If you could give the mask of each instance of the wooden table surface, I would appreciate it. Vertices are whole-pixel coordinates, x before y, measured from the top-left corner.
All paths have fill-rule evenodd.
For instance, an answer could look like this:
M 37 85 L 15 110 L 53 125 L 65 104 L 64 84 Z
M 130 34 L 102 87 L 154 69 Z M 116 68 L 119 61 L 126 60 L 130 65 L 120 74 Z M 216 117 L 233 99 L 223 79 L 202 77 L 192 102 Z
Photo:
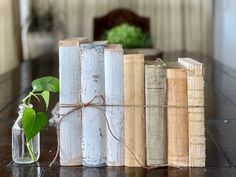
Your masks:
M 156 169 L 151 171 L 141 168 L 112 167 L 96 168 L 74 167 L 59 167 L 58 161 L 55 166 L 50 168 L 49 165 L 55 154 L 56 148 L 56 134 L 55 127 L 48 127 L 41 132 L 41 155 L 38 163 L 27 165 L 18 165 L 12 162 L 11 155 L 11 128 L 17 117 L 17 109 L 21 99 L 29 91 L 31 80 L 41 76 L 50 75 L 58 76 L 58 59 L 57 54 L 50 54 L 29 62 L 25 62 L 12 71 L 0 76 L 0 177 L 52 177 L 56 176 L 65 177 L 75 177 L 80 176 L 87 177 L 118 177 L 122 176 L 139 177 L 147 176 L 150 177 L 158 177 L 160 176 L 171 177 L 227 177 L 236 176 L 236 145 L 235 141 L 236 135 L 236 105 L 218 90 L 214 89 L 211 74 L 212 69 L 211 64 L 211 60 L 194 54 L 187 54 L 204 62 L 207 68 L 206 85 L 206 116 L 207 156 L 205 168 L 174 168 L 168 167 Z M 186 55 L 182 53 L 171 53 L 164 56 L 169 60 Z M 51 109 L 58 99 L 58 95 L 53 95 L 50 108 Z

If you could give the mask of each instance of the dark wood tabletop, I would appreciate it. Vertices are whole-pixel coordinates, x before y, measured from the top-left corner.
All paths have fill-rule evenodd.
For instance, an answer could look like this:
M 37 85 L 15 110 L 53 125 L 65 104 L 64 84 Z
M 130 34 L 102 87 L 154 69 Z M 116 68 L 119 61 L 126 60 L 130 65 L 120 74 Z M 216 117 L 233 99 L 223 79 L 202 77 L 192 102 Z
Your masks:
M 205 168 L 181 168 L 165 167 L 149 171 L 149 170 L 141 168 L 113 167 L 94 168 L 78 167 L 60 167 L 58 161 L 53 167 L 49 167 L 49 164 L 52 160 L 56 151 L 56 132 L 55 127 L 49 126 L 41 132 L 41 155 L 38 163 L 26 165 L 19 165 L 12 162 L 11 153 L 11 129 L 13 124 L 17 117 L 17 110 L 21 99 L 29 91 L 31 80 L 41 76 L 50 75 L 58 76 L 58 58 L 57 54 L 50 54 L 43 56 L 31 61 L 24 62 L 13 70 L 0 76 L 0 177 L 52 177 L 56 176 L 65 177 L 75 177 L 79 176 L 88 177 L 121 177 L 125 176 L 132 177 L 157 177 L 161 176 L 170 177 L 227 177 L 236 176 L 236 145 L 235 141 L 236 135 L 236 104 L 219 90 L 214 87 L 214 79 L 215 73 L 212 67 L 212 59 L 196 54 L 175 52 L 177 53 L 166 54 L 164 60 L 168 60 L 177 59 L 178 56 L 189 56 L 204 62 L 206 69 L 206 85 L 205 89 L 206 97 L 206 131 L 207 155 Z M 58 95 L 54 94 L 49 109 L 49 113 L 58 100 Z M 232 85 L 228 84 L 228 88 L 235 89 Z

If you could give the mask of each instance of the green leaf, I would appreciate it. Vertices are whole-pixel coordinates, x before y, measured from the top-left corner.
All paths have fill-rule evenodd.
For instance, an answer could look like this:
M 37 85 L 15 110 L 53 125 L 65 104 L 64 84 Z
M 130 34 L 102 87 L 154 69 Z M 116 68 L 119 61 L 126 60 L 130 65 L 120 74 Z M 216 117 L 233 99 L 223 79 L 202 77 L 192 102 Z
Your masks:
M 59 80 L 55 77 L 51 76 L 47 76 L 45 77 L 39 78 L 32 81 L 32 83 L 33 91 L 40 92 L 47 91 L 54 92 L 56 92 L 54 93 L 59 92 Z
M 24 133 L 28 141 L 33 137 L 39 133 L 47 124 L 47 115 L 43 112 L 35 112 L 34 109 L 30 108 L 26 108 L 23 113 L 23 117 L 22 122 Z
M 50 92 L 49 91 L 45 91 L 41 93 L 41 97 L 42 96 L 44 100 L 46 105 L 46 109 L 48 109 L 49 101 L 50 96 Z

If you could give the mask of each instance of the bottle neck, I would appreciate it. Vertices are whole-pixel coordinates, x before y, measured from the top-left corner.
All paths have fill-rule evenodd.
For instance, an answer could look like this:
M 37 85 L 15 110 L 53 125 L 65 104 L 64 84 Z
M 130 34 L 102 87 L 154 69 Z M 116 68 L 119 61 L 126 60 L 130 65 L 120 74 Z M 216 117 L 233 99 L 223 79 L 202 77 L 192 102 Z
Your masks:
M 23 113 L 25 109 L 26 108 L 26 106 L 22 104 L 20 104 L 18 108 L 18 119 L 21 119 L 23 117 Z M 31 108 L 33 108 L 33 105 L 31 104 L 30 103 L 27 107 Z
M 26 107 L 25 105 L 21 104 L 20 104 L 18 108 L 18 116 L 16 121 L 14 125 L 14 127 L 18 129 L 22 129 L 22 121 L 23 113 Z M 34 106 L 30 104 L 27 106 L 31 108 Z
M 21 119 L 23 115 L 24 109 L 25 111 L 25 106 L 22 104 L 20 104 L 18 108 L 18 118 L 20 118 Z

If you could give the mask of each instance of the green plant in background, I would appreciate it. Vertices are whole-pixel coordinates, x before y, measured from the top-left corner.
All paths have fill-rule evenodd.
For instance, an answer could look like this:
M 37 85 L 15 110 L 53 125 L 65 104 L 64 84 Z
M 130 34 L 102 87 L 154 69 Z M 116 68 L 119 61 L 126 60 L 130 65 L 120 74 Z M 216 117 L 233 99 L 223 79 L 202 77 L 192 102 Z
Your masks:
M 30 142 L 30 140 L 42 130 L 47 124 L 48 120 L 46 112 L 37 112 L 32 108 L 31 107 L 31 103 L 32 97 L 34 97 L 39 101 L 40 101 L 39 97 L 42 97 L 45 103 L 46 111 L 47 109 L 49 104 L 50 96 L 50 92 L 54 92 L 55 93 L 59 92 L 59 80 L 55 77 L 50 76 L 46 76 L 32 81 L 32 90 L 22 101 L 22 103 L 25 108 L 23 112 L 22 121 L 23 130 L 25 135 L 26 141 L 26 145 L 28 149 L 30 155 L 33 161 L 34 159 L 34 162 L 36 158 L 33 152 L 32 146 Z
M 105 32 L 104 38 L 110 42 L 108 43 L 121 44 L 122 44 L 124 48 L 150 48 L 152 47 L 152 43 L 151 39 L 150 34 L 146 33 L 143 33 L 139 27 L 134 26 L 127 23 L 123 23 L 122 25 L 116 26 Z

